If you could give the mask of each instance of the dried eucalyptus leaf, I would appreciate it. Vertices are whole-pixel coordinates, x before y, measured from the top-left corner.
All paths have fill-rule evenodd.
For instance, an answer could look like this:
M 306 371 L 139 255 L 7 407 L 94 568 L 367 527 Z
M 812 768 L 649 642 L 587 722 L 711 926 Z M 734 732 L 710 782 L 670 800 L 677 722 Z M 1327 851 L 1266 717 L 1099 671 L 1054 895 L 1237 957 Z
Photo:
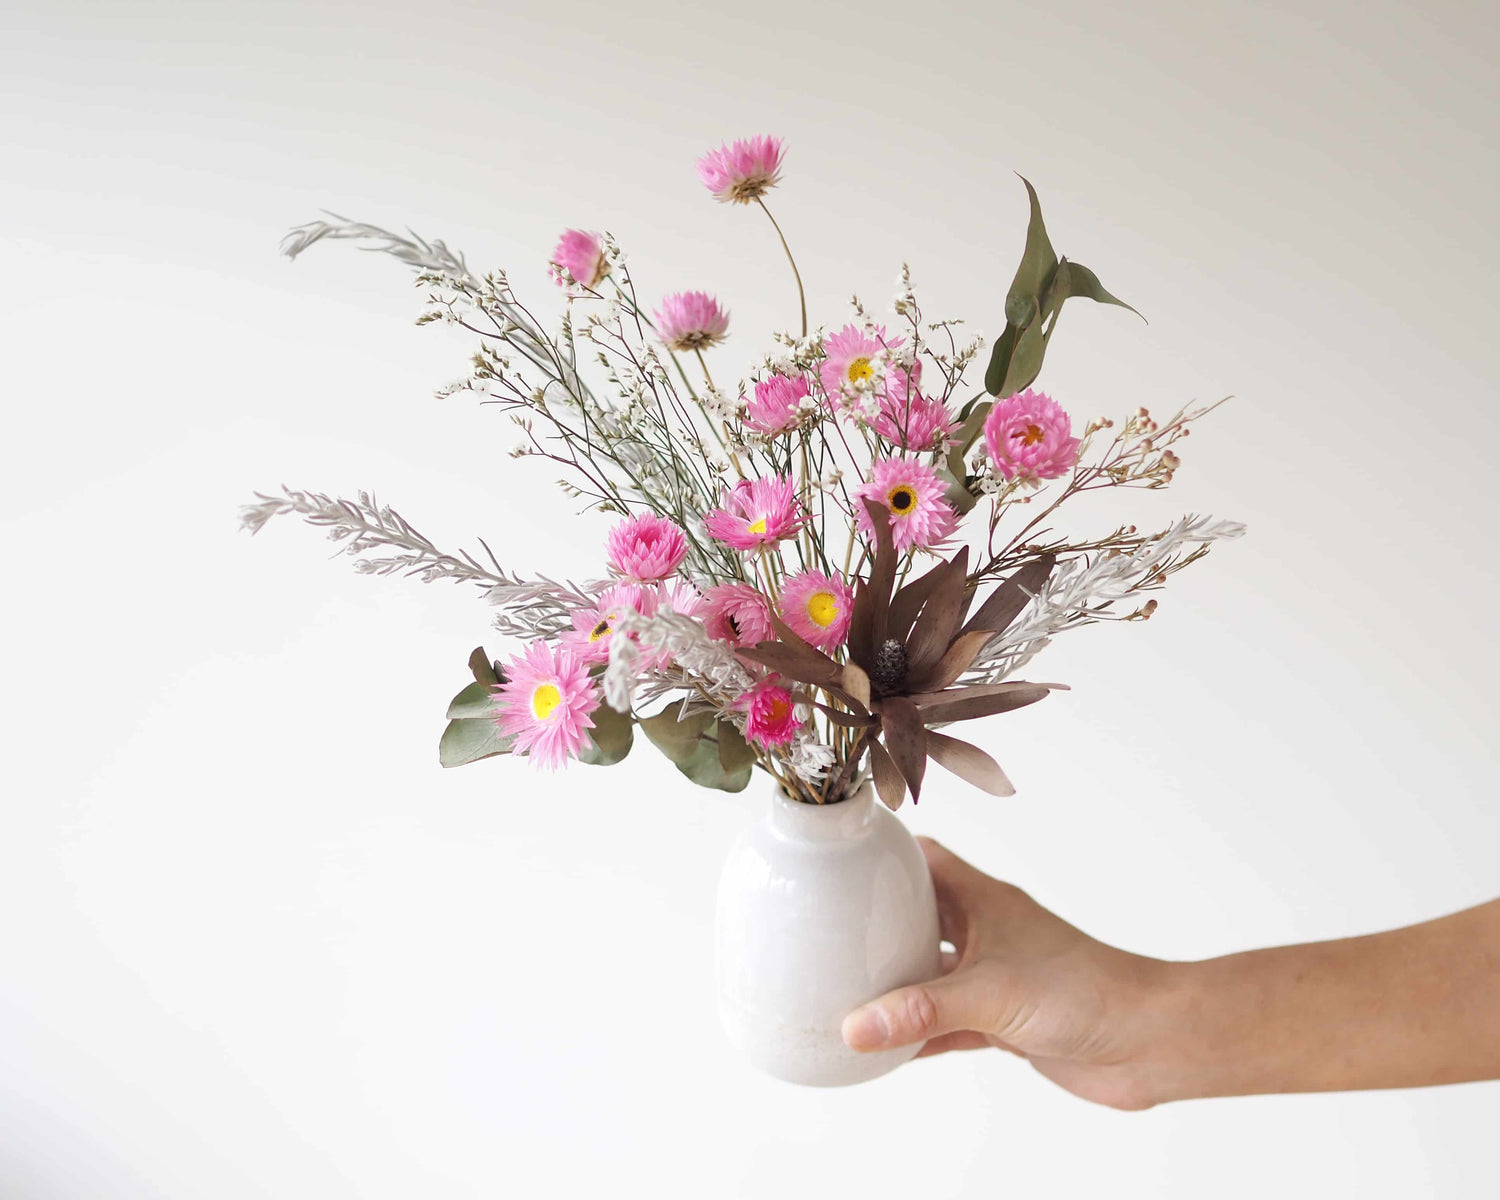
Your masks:
M 1059 310 L 1066 299 L 1077 296 L 1088 298 L 1097 302 L 1122 307 L 1140 316 L 1139 311 L 1106 290 L 1094 272 L 1088 268 L 1064 258 L 1060 263 L 1049 287 L 1043 311 L 1044 320 Z
M 1021 176 L 1029 197 L 1030 215 L 1023 255 L 1007 295 L 1005 309 L 1008 323 L 1019 327 L 1027 326 L 1039 310 L 1039 300 L 1058 265 L 1058 258 L 1051 244 L 1042 215 L 1038 196 L 1030 182 Z
M 439 759 L 443 767 L 455 767 L 513 751 L 514 738 L 501 736 L 494 720 L 489 718 L 464 718 L 450 721 L 439 742 Z
M 716 752 L 716 746 L 703 736 L 714 719 L 710 712 L 696 712 L 683 719 L 679 717 L 678 705 L 674 704 L 655 716 L 640 718 L 639 725 L 650 741 L 670 760 L 680 767 L 698 753 L 700 745 L 707 745 Z
M 1005 379 L 997 394 L 999 398 L 1009 397 L 1029 386 L 1039 375 L 1046 349 L 1046 340 L 1041 321 L 1036 321 L 1026 328 L 1017 341 L 1006 371 Z
M 756 752 L 736 727 L 730 722 L 721 720 L 716 723 L 719 762 L 727 776 L 732 776 L 753 766 L 756 760 Z
M 986 370 L 984 385 L 987 393 L 993 396 L 999 395 L 1004 384 L 1018 333 L 1018 327 L 1008 324 L 993 346 L 990 360 Z
M 587 764 L 610 766 L 622 760 L 629 754 L 633 744 L 633 719 L 627 714 L 622 714 L 606 703 L 601 703 L 590 716 L 595 726 L 588 731 L 588 742 L 578 755 L 579 760 Z
M 747 764 L 732 770 L 727 768 L 721 760 L 720 737 L 710 735 L 700 737 L 686 756 L 680 761 L 674 760 L 679 770 L 693 782 L 701 786 L 729 792 L 740 792 L 748 785 L 752 772 L 752 766 Z M 716 721 L 721 733 L 725 723 Z
M 451 700 L 445 716 L 450 720 L 469 718 L 494 718 L 494 694 L 491 686 L 480 681 L 467 686 Z
M 497 686 L 505 681 L 497 663 L 492 663 L 482 646 L 475 648 L 469 657 L 468 665 L 477 683 L 492 686 Z

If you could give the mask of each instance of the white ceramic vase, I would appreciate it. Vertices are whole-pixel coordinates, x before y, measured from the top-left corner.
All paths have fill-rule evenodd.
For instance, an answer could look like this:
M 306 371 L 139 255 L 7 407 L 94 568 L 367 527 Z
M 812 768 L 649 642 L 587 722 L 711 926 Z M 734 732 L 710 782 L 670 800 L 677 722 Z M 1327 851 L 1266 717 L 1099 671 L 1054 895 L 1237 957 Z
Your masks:
M 727 1034 L 754 1066 L 780 1079 L 804 1085 L 841 1086 L 876 1078 L 915 1056 L 920 1046 L 860 1054 L 846 1048 L 839 1031 L 846 1013 L 892 988 L 933 978 L 940 970 L 940 935 L 933 886 L 923 853 L 903 822 L 877 801 L 868 785 L 853 798 L 824 807 L 791 801 L 776 792 L 768 809 L 732 848 L 721 875 L 717 904 L 716 957 L 720 1013 Z

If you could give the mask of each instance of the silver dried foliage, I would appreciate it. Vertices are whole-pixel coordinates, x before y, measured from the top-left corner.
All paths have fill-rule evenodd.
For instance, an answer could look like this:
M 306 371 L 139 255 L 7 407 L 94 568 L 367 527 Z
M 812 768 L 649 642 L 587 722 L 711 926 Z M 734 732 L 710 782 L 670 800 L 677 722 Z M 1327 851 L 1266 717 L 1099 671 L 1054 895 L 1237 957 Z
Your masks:
M 755 682 L 727 644 L 709 637 L 700 621 L 663 608 L 651 617 L 629 610 L 622 612 L 614 625 L 610 641 L 610 658 L 603 678 L 606 698 L 618 711 L 625 711 L 666 693 L 686 688 L 725 709 Z M 641 668 L 642 648 L 662 652 L 674 661 L 670 669 L 649 672 Z
M 528 638 L 551 636 L 570 625 L 569 611 L 588 605 L 586 594 L 573 586 L 544 579 L 530 580 L 508 574 L 481 539 L 487 561 L 483 562 L 463 549 L 451 554 L 440 549 L 390 506 L 381 504 L 371 493 L 363 492 L 353 501 L 324 494 L 283 488 L 280 496 L 256 493 L 257 503 L 241 507 L 241 527 L 254 535 L 276 516 L 294 515 L 325 532 L 339 547 L 338 553 L 356 558 L 355 571 L 369 575 L 404 575 L 430 582 L 444 580 L 479 585 L 489 602 L 502 607 L 494 623 L 502 632 Z
M 970 682 L 997 682 L 1023 667 L 1061 631 L 1102 620 L 1123 619 L 1110 612 L 1113 606 L 1157 585 L 1162 578 L 1204 554 L 1211 542 L 1241 537 L 1246 529 L 1242 523 L 1188 514 L 1131 552 L 1080 555 L 1061 562 L 1019 618 L 981 652 L 970 675 Z

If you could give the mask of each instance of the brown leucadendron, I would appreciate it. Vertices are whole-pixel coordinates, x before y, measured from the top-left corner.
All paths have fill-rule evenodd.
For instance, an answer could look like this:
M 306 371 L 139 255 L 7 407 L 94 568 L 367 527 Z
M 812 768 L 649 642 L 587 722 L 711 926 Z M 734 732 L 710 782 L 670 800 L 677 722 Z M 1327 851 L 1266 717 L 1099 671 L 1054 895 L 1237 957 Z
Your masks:
M 975 593 L 967 579 L 968 547 L 893 593 L 897 561 L 886 508 L 866 499 L 877 546 L 869 578 L 857 581 L 845 662 L 841 664 L 814 648 L 774 615 L 771 620 L 779 638 L 740 650 L 741 657 L 804 685 L 825 691 L 841 708 L 801 695 L 837 724 L 863 732 L 826 796 L 830 802 L 840 798 L 868 749 L 877 792 L 892 810 L 900 806 L 908 789 L 918 800 L 928 757 L 970 783 L 994 795 L 1013 795 L 1014 788 L 992 756 L 970 743 L 937 732 L 932 726 L 991 715 L 1032 704 L 1063 685 L 1023 682 L 953 686 L 990 640 L 1007 628 L 1051 574 L 1056 556 L 1044 554 L 1025 564 L 995 590 L 973 616 L 964 620 Z

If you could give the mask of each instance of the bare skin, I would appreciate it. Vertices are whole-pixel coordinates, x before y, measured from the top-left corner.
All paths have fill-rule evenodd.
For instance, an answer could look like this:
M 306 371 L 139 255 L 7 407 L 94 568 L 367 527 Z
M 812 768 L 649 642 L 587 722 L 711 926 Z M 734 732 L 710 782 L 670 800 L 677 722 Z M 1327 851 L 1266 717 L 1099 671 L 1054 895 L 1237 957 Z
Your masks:
M 1020 889 L 988 877 L 934 841 L 921 839 L 936 885 L 943 937 L 957 948 L 941 978 L 888 993 L 847 1016 L 842 1035 L 853 1049 L 867 1051 L 926 1041 L 922 1056 L 994 1046 L 1026 1058 L 1037 1071 L 1077 1096 L 1120 1109 L 1142 1109 L 1173 1100 L 1211 1096 L 1410 1087 L 1500 1078 L 1500 900 L 1421 924 L 1363 937 L 1253 951 L 1199 962 L 1169 962 L 1128 953 L 1095 940 L 1040 906 Z

